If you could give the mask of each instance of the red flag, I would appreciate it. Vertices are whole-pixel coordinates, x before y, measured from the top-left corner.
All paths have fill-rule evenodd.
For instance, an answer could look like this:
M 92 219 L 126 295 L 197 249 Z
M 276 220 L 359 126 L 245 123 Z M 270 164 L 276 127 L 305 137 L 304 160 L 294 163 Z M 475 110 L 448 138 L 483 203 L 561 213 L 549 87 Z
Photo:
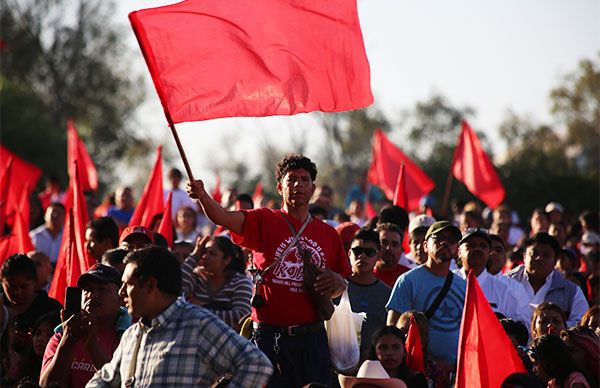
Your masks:
M 141 197 L 137 205 L 129 222 L 128 226 L 144 226 L 150 228 L 154 217 L 159 214 L 163 213 L 164 208 L 163 195 L 163 186 L 162 163 L 161 154 L 162 156 L 162 144 L 157 149 L 157 154 L 155 164 L 152 170 Z
M 380 129 L 377 129 L 374 134 L 372 149 L 372 154 L 371 165 L 369 169 L 367 178 L 369 182 L 380 187 L 390 199 L 394 198 L 394 192 L 397 185 L 399 170 L 402 163 L 405 165 L 405 184 L 408 206 L 405 210 L 410 211 L 418 209 L 419 201 L 422 197 L 430 192 L 435 186 L 432 180 L 411 160 L 397 147 L 390 141 Z
M 157 232 L 161 234 L 167 240 L 169 247 L 173 246 L 174 239 L 173 232 L 173 220 L 171 216 L 170 218 L 172 206 L 172 191 L 169 191 L 166 201 L 165 207 L 163 212 L 163 216 L 159 225 Z
M 403 161 L 398 174 L 398 177 L 395 189 L 393 204 L 406 210 L 408 207 L 408 199 L 406 191 L 405 172 L 405 165 Z
M 471 193 L 476 196 L 492 209 L 501 204 L 505 196 L 505 191 L 493 165 L 482 146 L 478 137 L 465 120 L 461 123 L 462 129 L 454 155 L 451 169 L 455 178 L 463 182 Z
M 29 235 L 29 189 L 27 185 L 22 192 L 20 203 L 14 215 L 14 223 L 11 233 L 3 238 L 0 244 L 0 265 L 10 256 L 16 253 L 20 253 L 25 254 L 35 249 L 33 244 Z
M 257 182 L 255 188 L 252 198 L 253 203 L 255 208 L 256 208 L 260 207 L 262 199 L 263 199 L 263 186 L 261 182 Z
M 12 163 L 7 197 L 5 198 L 6 202 L 4 209 L 6 217 L 6 222 L 11 226 L 13 221 L 13 216 L 17 209 L 24 188 L 29 187 L 28 197 L 35 188 L 42 173 L 41 169 L 34 165 L 23 160 L 2 145 L 0 143 L 0 168 L 6 172 L 2 175 L 6 175 L 9 160 L 12 158 Z M 0 201 L 4 199 L 0 197 Z
M 367 192 L 365 196 L 364 209 L 365 215 L 367 218 L 369 220 L 377 216 L 377 212 L 374 209 L 370 200 L 369 195 L 369 189 L 367 189 Z
M 97 172 L 94 164 L 88 153 L 84 143 L 80 139 L 76 129 L 72 120 L 67 120 L 67 152 L 68 172 L 70 177 L 74 177 L 74 161 L 77 160 L 79 165 L 81 177 L 81 185 L 83 191 L 92 190 L 97 190 L 98 186 L 98 181 Z
M 413 370 L 418 372 L 425 373 L 424 357 L 422 343 L 419 329 L 414 317 L 410 317 L 410 322 L 409 329 L 407 334 L 405 343 L 406 349 L 406 362 L 408 367 Z
M 318 110 L 335 112 L 357 109 L 370 105 L 373 100 L 370 88 L 370 72 L 354 0 L 337 0 L 297 3 L 277 0 L 231 0 L 225 3 L 211 0 L 188 0 L 171 5 L 132 12 L 129 17 L 166 114 L 176 123 L 225 117 L 287 115 Z
M 221 182 L 220 176 L 218 174 L 216 177 L 215 187 L 211 194 L 212 198 L 218 203 L 220 204 L 222 200 L 222 193 L 220 188 Z
M 493 312 L 473 273 L 469 271 L 467 278 L 467 286 L 459 342 L 456 388 L 495 387 L 500 387 L 502 382 L 508 375 L 518 372 L 527 373 L 517 352 L 498 319 Z
M 85 230 L 88 219 L 87 206 L 80 182 L 81 174 L 77 160 L 74 174 L 69 185 L 70 194 L 72 199 L 71 204 L 67 209 L 67 216 L 63 232 L 63 237 L 55 271 L 48 294 L 51 297 L 59 301 L 63 301 L 66 287 L 71 286 L 75 286 L 80 275 L 88 270 L 95 262 L 87 253 L 85 247 Z
M 13 159 L 12 160 L 12 156 L 8 161 L 3 173 L 0 179 L 0 238 L 4 236 L 4 232 L 5 228 L 8 224 L 7 219 L 7 207 L 10 184 Z

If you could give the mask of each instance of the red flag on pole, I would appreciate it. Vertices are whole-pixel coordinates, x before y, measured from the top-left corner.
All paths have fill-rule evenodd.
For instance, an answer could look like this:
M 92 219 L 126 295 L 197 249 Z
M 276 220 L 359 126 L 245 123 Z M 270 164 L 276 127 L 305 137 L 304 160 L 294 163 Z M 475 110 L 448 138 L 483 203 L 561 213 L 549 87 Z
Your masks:
M 459 340 L 456 388 L 496 387 L 500 387 L 503 380 L 512 373 L 520 372 L 527 373 L 515 348 L 492 310 L 473 273 L 469 271 L 467 278 L 467 287 Z
M 424 356 L 421 338 L 419 329 L 414 317 L 410 317 L 410 323 L 405 343 L 406 343 L 406 362 L 408 367 L 413 370 L 423 373 L 425 372 Z
M 20 203 L 14 215 L 14 223 L 11 233 L 3 238 L 0 244 L 0 266 L 10 256 L 16 253 L 20 253 L 25 254 L 35 249 L 33 244 L 29 235 L 29 189 L 27 185 L 22 192 Z
M 81 186 L 79 182 L 82 173 L 79 170 L 78 161 L 75 161 L 76 165 L 73 177 L 71 179 L 69 187 L 72 199 L 71 204 L 67 209 L 67 216 L 63 232 L 63 238 L 57 262 L 56 268 L 48 294 L 51 297 L 59 301 L 63 301 L 66 287 L 71 286 L 75 286 L 80 275 L 88 270 L 95 262 L 87 253 L 85 247 L 85 230 L 88 219 L 87 207 Z
M 408 199 L 406 191 L 405 172 L 405 165 L 403 161 L 398 174 L 398 177 L 395 189 L 393 204 L 394 205 L 401 207 L 406 210 L 408 207 Z
M 92 190 L 97 190 L 98 186 L 98 180 L 96 168 L 84 144 L 79 137 L 76 129 L 72 120 L 67 120 L 67 151 L 68 173 L 70 177 L 73 177 L 75 172 L 74 170 L 75 166 L 74 161 L 77 160 L 79 165 L 81 177 L 81 185 L 83 191 Z
M 261 206 L 261 202 L 263 198 L 263 186 L 261 182 L 257 182 L 255 188 L 252 198 L 253 203 L 255 208 L 257 208 Z
M 163 195 L 163 186 L 162 163 L 162 144 L 157 149 L 157 154 L 155 163 L 145 187 L 142 195 L 137 205 L 129 222 L 128 226 L 144 226 L 149 228 L 151 226 L 153 218 L 157 215 L 163 213 L 164 208 Z
M 405 183 L 408 206 L 405 210 L 410 211 L 417 209 L 421 198 L 432 190 L 435 186 L 432 180 L 411 160 L 397 147 L 390 141 L 380 129 L 376 129 L 373 139 L 371 164 L 368 173 L 367 178 L 369 182 L 380 187 L 384 192 L 388 198 L 393 199 L 397 184 L 400 167 L 404 162 L 405 170 Z
M 173 246 L 174 239 L 173 232 L 173 220 L 171 216 L 172 202 L 172 191 L 169 191 L 166 201 L 165 207 L 163 212 L 163 216 L 159 225 L 157 232 L 161 234 L 167 240 L 169 247 Z
M 13 160 L 12 157 L 8 160 L 6 167 L 3 169 L 3 173 L 0 179 L 0 238 L 4 236 L 4 232 L 5 228 L 8 224 L 7 219 L 7 209 L 9 190 L 10 186 L 11 174 Z
M 222 194 L 220 186 L 221 184 L 221 180 L 219 175 L 217 175 L 216 178 L 215 187 L 211 194 L 212 198 L 218 203 L 220 204 L 222 200 Z
M 377 212 L 374 209 L 369 197 L 369 189 L 367 189 L 367 193 L 365 195 L 364 209 L 365 215 L 367 218 L 369 220 L 377 216 Z
M 454 155 L 451 169 L 455 178 L 463 182 L 471 193 L 481 200 L 492 209 L 501 204 L 505 196 L 505 191 L 493 165 L 482 146 L 478 137 L 465 120 L 461 123 L 462 129 Z
M 354 0 L 337 0 L 298 3 L 275 0 L 231 0 L 225 3 L 211 0 L 188 0 L 171 5 L 132 12 L 129 17 L 167 117 L 172 119 L 173 123 L 204 120 L 224 117 L 288 115 L 318 110 L 335 112 L 357 109 L 370 105 L 373 100 L 370 88 L 370 72 Z

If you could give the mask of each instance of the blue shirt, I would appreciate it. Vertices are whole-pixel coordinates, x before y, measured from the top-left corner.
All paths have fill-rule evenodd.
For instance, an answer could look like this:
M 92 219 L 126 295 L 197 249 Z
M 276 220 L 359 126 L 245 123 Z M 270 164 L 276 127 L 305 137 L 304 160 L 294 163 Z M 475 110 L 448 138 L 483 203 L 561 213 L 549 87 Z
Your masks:
M 460 327 L 466 292 L 466 281 L 458 276 L 454 276 L 450 289 L 429 321 L 429 340 L 428 351 L 435 358 L 454 363 L 456 362 Z M 425 266 L 421 265 L 401 275 L 396 281 L 386 308 L 401 313 L 411 310 L 425 312 L 433 302 L 443 286 L 446 276 L 434 276 Z

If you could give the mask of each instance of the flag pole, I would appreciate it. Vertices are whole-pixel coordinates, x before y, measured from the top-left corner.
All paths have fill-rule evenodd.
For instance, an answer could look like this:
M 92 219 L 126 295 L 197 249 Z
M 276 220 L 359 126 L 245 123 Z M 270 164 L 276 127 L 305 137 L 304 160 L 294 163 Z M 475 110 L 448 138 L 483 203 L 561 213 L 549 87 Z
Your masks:
M 447 177 L 445 189 L 443 198 L 441 206 L 440 212 L 443 217 L 447 217 L 448 213 L 447 209 L 449 200 L 450 192 L 453 180 L 452 167 L 452 165 L 447 176 Z
M 167 110 L 165 108 L 165 115 L 169 124 L 171 131 L 177 146 L 179 152 L 189 179 L 190 181 L 194 181 L 194 179 L 192 171 L 186 156 L 185 152 L 181 143 L 174 124 Z

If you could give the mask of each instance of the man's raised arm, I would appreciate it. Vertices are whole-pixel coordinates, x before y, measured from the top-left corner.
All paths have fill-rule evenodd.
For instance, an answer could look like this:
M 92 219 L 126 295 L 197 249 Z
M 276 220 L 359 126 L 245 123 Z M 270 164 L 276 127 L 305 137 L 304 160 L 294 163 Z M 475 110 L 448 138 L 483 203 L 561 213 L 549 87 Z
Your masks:
M 225 209 L 218 203 L 207 193 L 201 180 L 197 180 L 193 181 L 189 181 L 186 186 L 186 190 L 190 197 L 194 199 L 198 199 L 207 217 L 214 223 L 224 227 L 236 234 L 241 235 L 243 232 L 245 217 L 242 211 L 230 211 Z

